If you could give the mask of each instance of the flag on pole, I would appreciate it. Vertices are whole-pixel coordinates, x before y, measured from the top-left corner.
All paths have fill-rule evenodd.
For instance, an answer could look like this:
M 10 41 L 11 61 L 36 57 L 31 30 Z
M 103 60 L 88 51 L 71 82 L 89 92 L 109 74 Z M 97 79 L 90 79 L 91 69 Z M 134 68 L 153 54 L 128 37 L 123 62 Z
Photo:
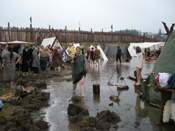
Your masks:
M 80 20 L 79 22 L 79 27 L 80 25 Z
M 30 22 L 32 25 L 32 17 L 30 17 Z
M 113 25 L 111 25 L 111 30 L 113 30 Z

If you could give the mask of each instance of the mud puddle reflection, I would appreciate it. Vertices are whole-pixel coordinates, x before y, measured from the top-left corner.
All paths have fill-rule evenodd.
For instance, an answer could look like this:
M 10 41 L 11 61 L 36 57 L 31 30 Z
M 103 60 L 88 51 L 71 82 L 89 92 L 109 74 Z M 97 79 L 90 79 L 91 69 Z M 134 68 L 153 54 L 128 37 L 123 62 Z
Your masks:
M 119 115 L 122 121 L 116 125 L 119 125 L 118 131 L 126 131 L 130 130 L 135 131 L 139 130 L 144 131 L 144 130 L 149 131 L 167 131 L 174 130 L 175 125 L 168 125 L 156 126 L 155 123 L 158 122 L 160 115 L 160 109 L 151 106 L 145 101 L 139 98 L 140 91 L 134 87 L 135 82 L 131 80 L 127 79 L 127 76 L 134 74 L 135 67 L 135 63 L 136 59 L 133 58 L 129 63 L 124 62 L 117 67 L 115 61 L 110 60 L 106 62 L 101 60 L 99 67 L 93 66 L 87 66 L 87 75 L 85 79 L 85 92 L 86 96 L 81 103 L 81 105 L 89 110 L 90 116 L 96 116 L 97 112 L 101 112 L 103 110 L 108 110 L 113 111 Z M 62 81 L 63 78 L 71 78 L 71 75 L 68 76 L 49 79 L 46 81 L 48 85 L 48 89 L 44 90 L 47 92 L 50 92 L 51 96 L 50 97 L 50 106 L 42 109 L 40 112 L 41 115 L 50 125 L 49 131 L 60 131 L 79 130 L 79 126 L 74 124 L 69 124 L 67 112 L 67 108 L 71 101 L 69 101 L 73 95 L 72 92 L 72 81 L 68 82 L 69 81 Z M 124 83 L 119 79 L 121 76 L 125 77 L 125 83 L 129 86 L 129 90 L 121 92 L 120 97 L 120 102 L 113 102 L 113 106 L 109 106 L 109 103 L 112 102 L 109 98 L 110 95 L 117 95 L 118 93 L 115 86 L 108 86 L 109 79 L 111 78 L 110 82 L 116 85 L 123 85 Z M 150 73 L 153 69 L 154 63 L 145 63 L 142 71 L 142 75 Z M 93 84 L 100 84 L 100 95 L 93 95 Z M 80 88 L 78 84 L 76 91 L 76 95 L 81 95 Z M 60 73 L 63 74 L 70 73 L 70 70 L 64 70 Z M 115 74 L 112 76 L 113 72 Z

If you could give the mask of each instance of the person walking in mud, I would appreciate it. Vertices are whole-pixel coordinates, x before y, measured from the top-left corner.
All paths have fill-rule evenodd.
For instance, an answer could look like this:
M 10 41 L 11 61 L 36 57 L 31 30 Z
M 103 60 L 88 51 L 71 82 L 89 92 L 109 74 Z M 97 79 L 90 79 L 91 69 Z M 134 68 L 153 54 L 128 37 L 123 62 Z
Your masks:
M 77 86 L 77 83 L 81 84 L 80 85 L 81 92 L 82 96 L 85 96 L 84 90 L 85 90 L 84 80 L 86 75 L 86 68 L 85 59 L 84 55 L 81 54 L 81 49 L 79 46 L 77 47 L 76 48 L 75 58 L 76 57 L 74 60 L 74 63 L 72 63 L 72 71 L 73 87 L 73 92 L 74 94 Z M 69 64 L 72 60 L 72 58 L 70 55 L 67 59 L 67 61 Z
M 100 52 L 100 51 L 101 50 L 97 49 L 97 45 L 95 48 L 94 55 L 94 60 L 97 66 L 97 63 L 99 67 Z
M 44 47 L 44 48 L 40 55 L 40 62 L 41 70 L 45 73 L 46 73 L 47 63 L 50 55 L 48 51 L 48 47 Z
M 2 61 L 4 65 L 3 81 L 5 82 L 4 84 L 6 87 L 6 81 L 10 81 L 10 86 L 12 89 L 13 87 L 14 89 L 13 84 L 15 73 L 15 66 L 19 61 L 21 59 L 20 55 L 16 54 L 18 53 L 13 52 L 12 46 L 11 48 L 9 45 L 8 50 L 7 52 L 6 50 L 6 52 L 2 54 Z
M 55 73 L 58 68 L 58 73 L 60 73 L 61 69 L 62 59 L 60 53 L 59 54 L 58 49 L 54 49 L 53 57 L 52 58 L 52 62 L 54 66 L 55 71 Z
M 89 66 L 90 63 L 90 49 L 89 47 L 86 53 L 86 59 Z
M 33 54 L 32 54 L 34 50 L 35 46 L 34 44 L 31 44 L 28 50 L 29 58 L 29 74 L 33 75 L 32 74 L 33 70 L 32 63 L 33 65 Z
M 32 66 L 34 75 L 37 75 L 39 72 L 40 63 L 39 56 L 39 49 L 38 48 L 34 49 L 34 50 L 32 54 L 33 54 L 33 61 Z
M 22 61 L 22 66 L 21 71 L 22 69 L 22 75 L 25 76 L 24 72 L 25 73 L 27 74 L 25 75 L 28 75 L 29 67 L 28 62 L 29 64 L 29 56 L 28 51 L 29 45 L 25 45 L 24 50 L 23 48 Z
M 81 54 L 85 56 L 86 55 L 85 52 L 84 46 L 82 44 L 81 49 Z
M 138 45 L 136 48 L 137 60 L 136 61 L 136 65 L 137 79 L 137 83 L 134 85 L 141 85 L 141 80 L 142 78 L 141 73 L 143 66 L 143 56 L 141 50 L 141 49 Z
M 94 63 L 94 48 L 92 46 L 91 50 L 92 49 L 90 52 L 90 64 L 93 65 Z
M 121 64 L 122 62 L 121 63 L 122 50 L 121 51 L 120 46 L 117 46 L 117 51 L 116 58 L 116 62 L 118 62 L 118 58 Z

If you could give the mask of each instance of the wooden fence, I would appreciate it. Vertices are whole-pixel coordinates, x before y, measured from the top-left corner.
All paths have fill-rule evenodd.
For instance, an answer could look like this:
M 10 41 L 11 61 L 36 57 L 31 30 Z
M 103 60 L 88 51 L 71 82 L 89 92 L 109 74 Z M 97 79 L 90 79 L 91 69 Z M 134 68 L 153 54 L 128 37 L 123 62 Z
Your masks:
M 69 43 L 73 42 L 77 43 L 86 42 L 94 42 L 105 43 L 124 42 L 155 42 L 158 40 L 151 38 L 149 38 L 144 35 L 143 36 L 139 35 L 124 33 L 107 32 L 103 32 L 103 30 L 100 32 L 93 32 L 91 28 L 91 31 L 83 31 L 79 29 L 80 30 L 67 30 L 67 27 L 64 28 L 66 29 L 57 29 L 55 30 L 50 28 L 50 26 L 49 25 L 49 29 L 37 28 L 32 28 L 32 25 L 30 25 L 30 28 L 26 28 L 10 27 L 11 26 L 5 27 L 0 27 L 0 42 L 19 41 L 33 42 L 37 43 L 39 39 L 42 41 L 42 39 L 47 38 L 53 37 L 57 37 L 61 43 Z

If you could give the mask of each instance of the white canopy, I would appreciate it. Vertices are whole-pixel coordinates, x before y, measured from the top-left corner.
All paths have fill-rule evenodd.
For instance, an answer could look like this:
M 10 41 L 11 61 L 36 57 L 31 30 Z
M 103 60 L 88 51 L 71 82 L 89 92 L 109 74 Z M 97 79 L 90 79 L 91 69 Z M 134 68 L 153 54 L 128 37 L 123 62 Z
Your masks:
M 151 51 L 156 50 L 160 49 L 159 48 L 159 47 L 164 46 L 165 42 L 145 42 L 143 43 L 130 43 L 130 45 L 128 49 L 132 57 L 133 56 L 137 56 L 136 53 L 135 49 L 134 48 L 134 47 L 139 46 L 141 49 L 143 54 L 146 47 L 147 49 L 149 47 Z
M 101 58 L 103 58 L 103 60 L 108 60 L 108 59 L 105 54 L 104 52 L 98 44 L 97 49 L 101 50 L 100 51 Z M 93 47 L 94 49 L 96 48 L 92 45 L 91 44 L 90 49 Z
M 13 45 L 17 45 L 30 44 L 31 42 L 18 41 L 12 41 L 10 42 L 0 42 L 0 44 L 7 44 L 5 43 Z

